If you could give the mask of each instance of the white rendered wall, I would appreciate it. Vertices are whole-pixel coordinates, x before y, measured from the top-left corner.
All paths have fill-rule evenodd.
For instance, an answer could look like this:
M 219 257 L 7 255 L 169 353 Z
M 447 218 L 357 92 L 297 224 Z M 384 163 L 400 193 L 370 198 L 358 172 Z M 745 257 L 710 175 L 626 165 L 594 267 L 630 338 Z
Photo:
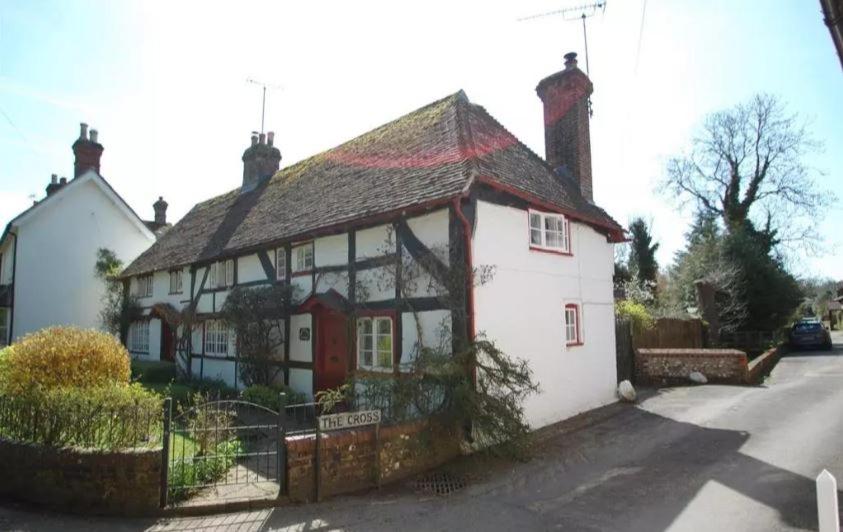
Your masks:
M 124 264 L 128 264 L 153 243 L 153 239 L 142 232 L 110 198 L 91 180 L 69 184 L 30 216 L 21 222 L 18 233 L 15 291 L 14 334 L 17 339 L 27 333 L 52 325 L 73 325 L 85 328 L 100 328 L 99 315 L 104 288 L 103 283 L 93 275 L 97 250 L 104 247 L 111 249 Z
M 477 207 L 477 223 L 472 246 L 474 266 L 495 265 L 494 278 L 484 286 L 475 288 L 475 315 L 476 331 L 484 333 L 509 355 L 528 360 L 541 392 L 528 398 L 524 405 L 528 423 L 537 428 L 615 401 L 616 369 L 612 275 L 613 271 L 613 247 L 603 235 L 580 223 L 571 223 L 573 257 L 529 250 L 527 211 L 481 202 Z M 570 303 L 580 304 L 584 345 L 566 347 L 564 336 L 564 305 Z

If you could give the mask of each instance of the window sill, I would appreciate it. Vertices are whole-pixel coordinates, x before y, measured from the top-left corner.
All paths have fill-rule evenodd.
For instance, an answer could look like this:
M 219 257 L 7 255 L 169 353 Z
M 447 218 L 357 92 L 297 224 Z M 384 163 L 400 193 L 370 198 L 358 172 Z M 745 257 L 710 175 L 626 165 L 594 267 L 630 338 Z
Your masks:
M 356 375 L 380 378 L 390 377 L 394 375 L 394 368 L 365 368 L 361 367 L 356 370 Z
M 566 343 L 566 347 L 576 347 L 583 346 L 584 344 L 584 342 L 572 342 L 570 343 Z
M 183 291 L 178 291 L 180 292 L 168 292 L 168 295 L 182 295 L 183 293 Z
M 309 275 L 313 274 L 313 270 L 304 270 L 302 271 L 292 272 L 291 275 L 292 278 Z
M 565 251 L 560 249 L 555 249 L 539 247 L 534 245 L 530 245 L 530 250 L 539 252 L 559 255 L 568 256 L 573 256 L 573 253 L 569 251 Z

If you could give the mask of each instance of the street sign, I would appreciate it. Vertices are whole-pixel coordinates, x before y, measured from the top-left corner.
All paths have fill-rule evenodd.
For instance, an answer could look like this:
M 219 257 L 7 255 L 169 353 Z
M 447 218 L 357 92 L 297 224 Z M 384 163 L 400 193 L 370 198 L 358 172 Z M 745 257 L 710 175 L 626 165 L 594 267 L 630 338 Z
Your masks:
M 351 412 L 319 416 L 318 421 L 320 431 L 327 431 L 344 429 L 375 424 L 381 423 L 381 410 L 369 410 L 365 411 Z

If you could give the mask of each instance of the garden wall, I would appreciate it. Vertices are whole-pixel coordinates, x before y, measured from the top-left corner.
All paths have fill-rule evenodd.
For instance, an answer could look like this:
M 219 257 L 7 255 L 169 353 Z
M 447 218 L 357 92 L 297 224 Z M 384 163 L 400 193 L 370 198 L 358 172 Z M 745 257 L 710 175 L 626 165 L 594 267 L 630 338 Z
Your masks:
M 741 351 L 729 349 L 636 349 L 635 363 L 637 382 L 655 384 L 688 383 L 689 374 L 696 371 L 701 373 L 711 382 L 734 384 L 748 383 L 748 368 L 747 355 Z
M 102 451 L 73 448 L 55 448 L 0 439 L 0 494 L 22 500 L 76 513 L 124 515 L 149 515 L 159 511 L 162 452 L 160 448 L 117 451 Z
M 399 480 L 440 465 L 460 454 L 459 441 L 457 435 L 434 422 L 418 421 L 379 429 L 379 459 L 376 463 L 376 441 L 374 427 L 322 433 L 320 444 L 321 497 L 356 491 Z M 287 438 L 288 482 L 288 493 L 290 500 L 298 502 L 314 501 L 315 492 L 315 434 Z

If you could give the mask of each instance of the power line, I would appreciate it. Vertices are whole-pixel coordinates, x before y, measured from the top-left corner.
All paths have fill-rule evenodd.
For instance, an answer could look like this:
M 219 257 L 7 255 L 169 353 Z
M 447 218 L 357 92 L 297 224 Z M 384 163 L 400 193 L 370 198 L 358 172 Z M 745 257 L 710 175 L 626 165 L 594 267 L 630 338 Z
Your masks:
M 13 129 L 20 135 L 24 142 L 29 143 L 28 139 L 26 137 L 23 133 L 17 126 L 6 112 L 0 107 L 0 112 Z
M 643 33 L 645 22 L 645 17 L 647 4 L 647 0 L 643 0 L 641 19 L 640 23 L 638 41 L 637 45 L 634 71 L 634 75 L 637 75 L 638 68 L 643 37 Z

